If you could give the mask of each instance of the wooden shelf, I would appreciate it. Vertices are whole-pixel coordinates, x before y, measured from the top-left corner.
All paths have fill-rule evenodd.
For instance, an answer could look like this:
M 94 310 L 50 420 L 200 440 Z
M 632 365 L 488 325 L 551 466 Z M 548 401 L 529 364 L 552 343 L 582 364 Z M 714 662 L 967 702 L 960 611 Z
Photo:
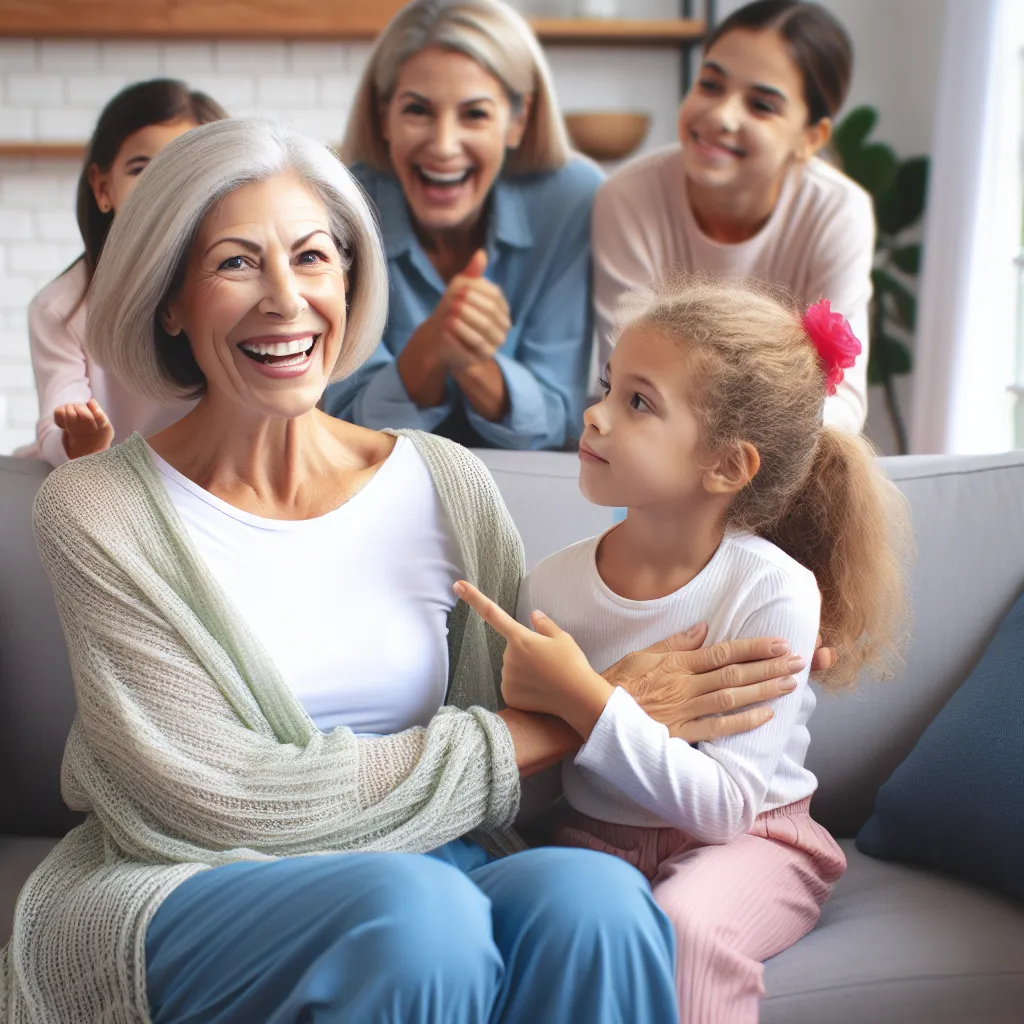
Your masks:
M 372 40 L 404 4 L 404 0 L 322 0 L 312 5 L 291 0 L 0 0 L 0 37 L 246 40 Z M 689 19 L 639 20 L 565 18 L 532 20 L 541 42 L 570 45 L 672 46 L 695 42 L 704 34 L 704 22 Z
M 6 142 L 0 141 L 0 159 L 7 158 L 35 158 L 81 160 L 85 153 L 86 147 L 85 143 L 79 142 Z
M 705 34 L 704 21 L 690 19 L 642 20 L 588 19 L 568 18 L 564 19 L 533 19 L 532 24 L 539 39 L 544 43 L 560 45 L 668 46 L 699 42 Z

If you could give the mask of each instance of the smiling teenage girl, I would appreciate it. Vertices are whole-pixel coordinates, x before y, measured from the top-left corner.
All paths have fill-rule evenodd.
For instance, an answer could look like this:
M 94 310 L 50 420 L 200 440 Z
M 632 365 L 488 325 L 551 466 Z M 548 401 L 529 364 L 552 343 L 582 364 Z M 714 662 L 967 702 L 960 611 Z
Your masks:
M 875 226 L 870 198 L 858 185 L 815 155 L 828 141 L 834 117 L 844 101 L 852 68 L 852 50 L 844 29 L 822 6 L 792 0 L 761 0 L 735 11 L 707 40 L 701 74 L 684 101 L 679 114 L 680 144 L 630 163 L 604 185 L 595 201 L 593 235 L 599 367 L 608 361 L 616 307 L 623 293 L 634 288 L 649 290 L 677 272 L 705 272 L 732 278 L 755 277 L 786 288 L 807 306 L 826 295 L 864 343 L 864 351 L 824 410 L 827 424 L 859 433 L 866 417 L 867 316 Z
M 391 303 L 388 323 L 378 350 L 358 373 L 330 388 L 325 407 L 332 414 L 368 427 L 412 427 L 439 433 L 472 446 L 528 449 L 557 448 L 578 435 L 593 333 L 590 306 L 590 214 L 601 172 L 582 157 L 571 155 L 543 53 L 524 20 L 500 0 L 418 0 L 400 11 L 378 41 L 357 94 L 343 149 L 344 158 L 377 207 L 388 261 Z
M 152 158 L 174 139 L 194 127 L 228 116 L 214 100 L 176 80 L 152 80 L 130 86 L 111 99 L 101 114 L 91 139 L 77 188 L 77 218 L 85 248 L 84 255 L 33 299 L 28 312 L 30 347 L 40 405 L 36 443 L 18 454 L 42 457 L 53 465 L 104 449 L 138 430 L 146 434 L 166 426 L 185 413 L 192 403 L 181 399 L 161 406 L 137 397 L 108 375 L 85 350 L 85 328 L 89 286 L 113 220 Z

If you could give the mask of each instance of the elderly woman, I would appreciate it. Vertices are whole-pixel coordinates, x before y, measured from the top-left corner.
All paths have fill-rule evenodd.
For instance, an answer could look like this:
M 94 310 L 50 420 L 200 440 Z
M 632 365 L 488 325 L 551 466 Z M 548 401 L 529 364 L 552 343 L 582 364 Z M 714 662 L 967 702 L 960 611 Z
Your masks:
M 356 94 L 342 155 L 377 207 L 387 255 L 391 290 L 390 317 L 378 348 L 359 372 L 329 389 L 325 408 L 334 415 L 372 428 L 409 427 L 431 431 L 472 446 L 523 449 L 560 448 L 579 434 L 591 352 L 590 227 L 592 201 L 603 176 L 595 165 L 570 152 L 544 55 L 526 22 L 501 0 L 417 0 L 401 10 L 377 41 Z
M 374 348 L 386 315 L 386 267 L 369 208 L 355 182 L 326 148 L 284 128 L 236 119 L 194 129 L 158 155 L 115 221 L 92 285 L 88 341 L 98 361 L 144 397 L 199 396 L 193 411 L 164 431 L 70 463 L 47 478 L 37 499 L 35 528 L 65 629 L 78 704 L 61 780 L 68 804 L 86 815 L 25 884 L 0 972 L 9 1021 L 109 1022 L 481 1022 L 674 1020 L 672 937 L 641 876 L 619 860 L 589 851 L 523 848 L 513 829 L 523 777 L 554 763 L 581 743 L 564 722 L 499 707 L 500 642 L 452 594 L 460 575 L 512 610 L 522 570 L 522 546 L 486 470 L 460 446 L 423 433 L 379 433 L 331 418 L 315 408 L 329 380 L 351 375 Z M 779 694 L 787 660 L 770 660 L 768 639 L 699 653 L 683 640 L 631 655 L 605 674 L 611 681 L 685 708 L 670 727 L 693 741 L 756 726 L 764 716 L 755 708 L 734 719 L 700 717 L 723 706 L 751 704 Z

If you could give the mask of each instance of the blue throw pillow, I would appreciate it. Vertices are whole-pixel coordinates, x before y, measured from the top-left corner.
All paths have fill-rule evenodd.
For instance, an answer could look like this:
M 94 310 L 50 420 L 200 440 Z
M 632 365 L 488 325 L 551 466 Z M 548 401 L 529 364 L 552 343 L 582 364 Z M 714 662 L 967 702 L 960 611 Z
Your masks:
M 933 867 L 1024 900 L 1024 595 L 1020 596 L 999 628 L 978 665 L 923 734 L 912 751 L 879 791 L 872 817 L 864 824 L 855 841 L 859 850 L 871 856 Z

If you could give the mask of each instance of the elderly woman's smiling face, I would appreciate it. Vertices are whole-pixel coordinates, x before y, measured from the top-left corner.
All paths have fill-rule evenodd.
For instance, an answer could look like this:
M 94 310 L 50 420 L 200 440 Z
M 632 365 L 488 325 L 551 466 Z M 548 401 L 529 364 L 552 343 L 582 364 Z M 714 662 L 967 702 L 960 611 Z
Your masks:
M 332 232 L 327 209 L 317 194 L 297 178 L 287 175 L 239 187 L 214 206 L 205 216 L 190 249 L 183 284 L 160 312 L 165 330 L 191 346 L 193 356 L 205 376 L 207 399 L 218 402 L 231 401 L 260 416 L 295 417 L 312 409 L 324 391 L 340 353 L 346 327 L 346 265 Z

